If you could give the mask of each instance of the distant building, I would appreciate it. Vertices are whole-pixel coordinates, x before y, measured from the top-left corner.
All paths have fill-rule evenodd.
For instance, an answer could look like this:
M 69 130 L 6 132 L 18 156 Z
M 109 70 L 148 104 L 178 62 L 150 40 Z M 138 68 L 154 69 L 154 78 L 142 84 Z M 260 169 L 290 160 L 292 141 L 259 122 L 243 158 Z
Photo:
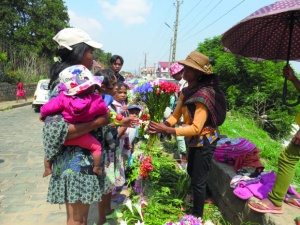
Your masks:
M 166 77 L 169 72 L 169 62 L 160 62 L 158 63 L 157 76 L 160 77 Z
M 106 67 L 104 64 L 94 60 L 93 63 L 92 71 L 94 75 L 98 70 L 102 69 L 105 69 Z
M 152 77 L 156 76 L 156 67 L 142 67 L 141 70 L 143 76 Z

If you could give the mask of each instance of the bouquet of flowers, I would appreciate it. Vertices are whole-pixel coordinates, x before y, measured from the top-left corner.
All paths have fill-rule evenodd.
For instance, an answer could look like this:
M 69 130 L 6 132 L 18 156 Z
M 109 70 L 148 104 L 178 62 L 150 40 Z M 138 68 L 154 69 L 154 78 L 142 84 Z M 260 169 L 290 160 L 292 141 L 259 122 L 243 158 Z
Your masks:
M 141 98 L 146 104 L 148 108 L 150 116 L 150 120 L 157 122 L 160 122 L 163 118 L 164 112 L 166 108 L 170 103 L 170 96 L 174 94 L 175 92 L 179 92 L 179 88 L 177 85 L 170 82 L 153 80 L 151 80 L 145 83 L 144 83 L 133 90 L 133 94 Z M 157 134 L 150 134 L 150 136 L 147 145 L 147 150 L 150 150 L 154 144 L 158 139 Z

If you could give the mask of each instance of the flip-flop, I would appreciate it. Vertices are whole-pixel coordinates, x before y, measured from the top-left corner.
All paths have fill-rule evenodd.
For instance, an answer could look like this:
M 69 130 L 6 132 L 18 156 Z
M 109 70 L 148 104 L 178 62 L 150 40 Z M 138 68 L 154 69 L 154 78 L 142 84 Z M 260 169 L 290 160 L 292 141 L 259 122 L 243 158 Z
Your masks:
M 296 205 L 292 204 L 288 202 L 285 200 L 284 199 L 285 203 L 286 203 L 291 206 L 296 208 L 300 209 L 300 202 L 297 200 L 293 198 L 292 199 L 298 204 Z M 297 205 L 298 205 L 298 206 L 297 207 Z
M 125 196 L 123 194 L 121 197 L 115 200 L 111 200 L 111 202 L 117 203 L 121 200 L 125 198 Z
M 124 215 L 119 211 L 121 210 L 116 210 L 116 208 L 112 214 L 106 216 L 106 219 L 117 219 L 122 217 Z
M 255 203 L 259 203 L 258 204 L 263 206 L 266 209 L 259 209 L 249 204 L 251 203 L 248 203 L 248 205 L 252 210 L 262 213 L 266 213 L 281 214 L 283 213 L 283 210 L 279 210 L 273 209 L 269 207 L 265 204 L 264 204 L 260 201 L 256 200 L 258 201 L 255 201 Z

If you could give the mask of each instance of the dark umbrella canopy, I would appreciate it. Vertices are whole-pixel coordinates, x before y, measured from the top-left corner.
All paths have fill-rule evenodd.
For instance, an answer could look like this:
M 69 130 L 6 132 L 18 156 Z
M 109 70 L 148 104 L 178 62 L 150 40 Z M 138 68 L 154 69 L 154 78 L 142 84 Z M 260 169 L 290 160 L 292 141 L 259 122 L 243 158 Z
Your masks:
M 246 57 L 256 61 L 269 60 L 276 62 L 294 60 L 300 60 L 300 0 L 282 0 L 270 5 L 263 7 L 244 19 L 236 25 L 224 33 L 220 43 L 225 47 L 225 51 L 230 52 L 238 56 Z M 291 106 L 296 104 L 286 104 Z M 284 103 L 286 103 L 284 97 Z

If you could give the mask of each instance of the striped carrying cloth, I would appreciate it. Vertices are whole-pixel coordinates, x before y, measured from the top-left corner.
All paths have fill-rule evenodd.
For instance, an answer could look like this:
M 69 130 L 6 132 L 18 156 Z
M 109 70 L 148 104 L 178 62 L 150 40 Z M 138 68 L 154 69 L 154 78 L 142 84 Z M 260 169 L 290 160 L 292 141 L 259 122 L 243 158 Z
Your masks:
M 203 75 L 198 85 L 197 85 L 190 89 L 187 87 L 182 90 L 184 97 L 183 102 L 183 106 L 187 104 L 189 115 L 192 121 L 193 121 L 195 111 L 196 107 L 194 103 L 198 102 L 203 104 L 207 107 L 209 114 L 208 119 L 211 124 L 211 127 L 216 128 L 222 125 L 225 120 L 226 114 L 226 100 L 224 94 L 219 87 L 219 78 L 215 73 L 210 75 Z

